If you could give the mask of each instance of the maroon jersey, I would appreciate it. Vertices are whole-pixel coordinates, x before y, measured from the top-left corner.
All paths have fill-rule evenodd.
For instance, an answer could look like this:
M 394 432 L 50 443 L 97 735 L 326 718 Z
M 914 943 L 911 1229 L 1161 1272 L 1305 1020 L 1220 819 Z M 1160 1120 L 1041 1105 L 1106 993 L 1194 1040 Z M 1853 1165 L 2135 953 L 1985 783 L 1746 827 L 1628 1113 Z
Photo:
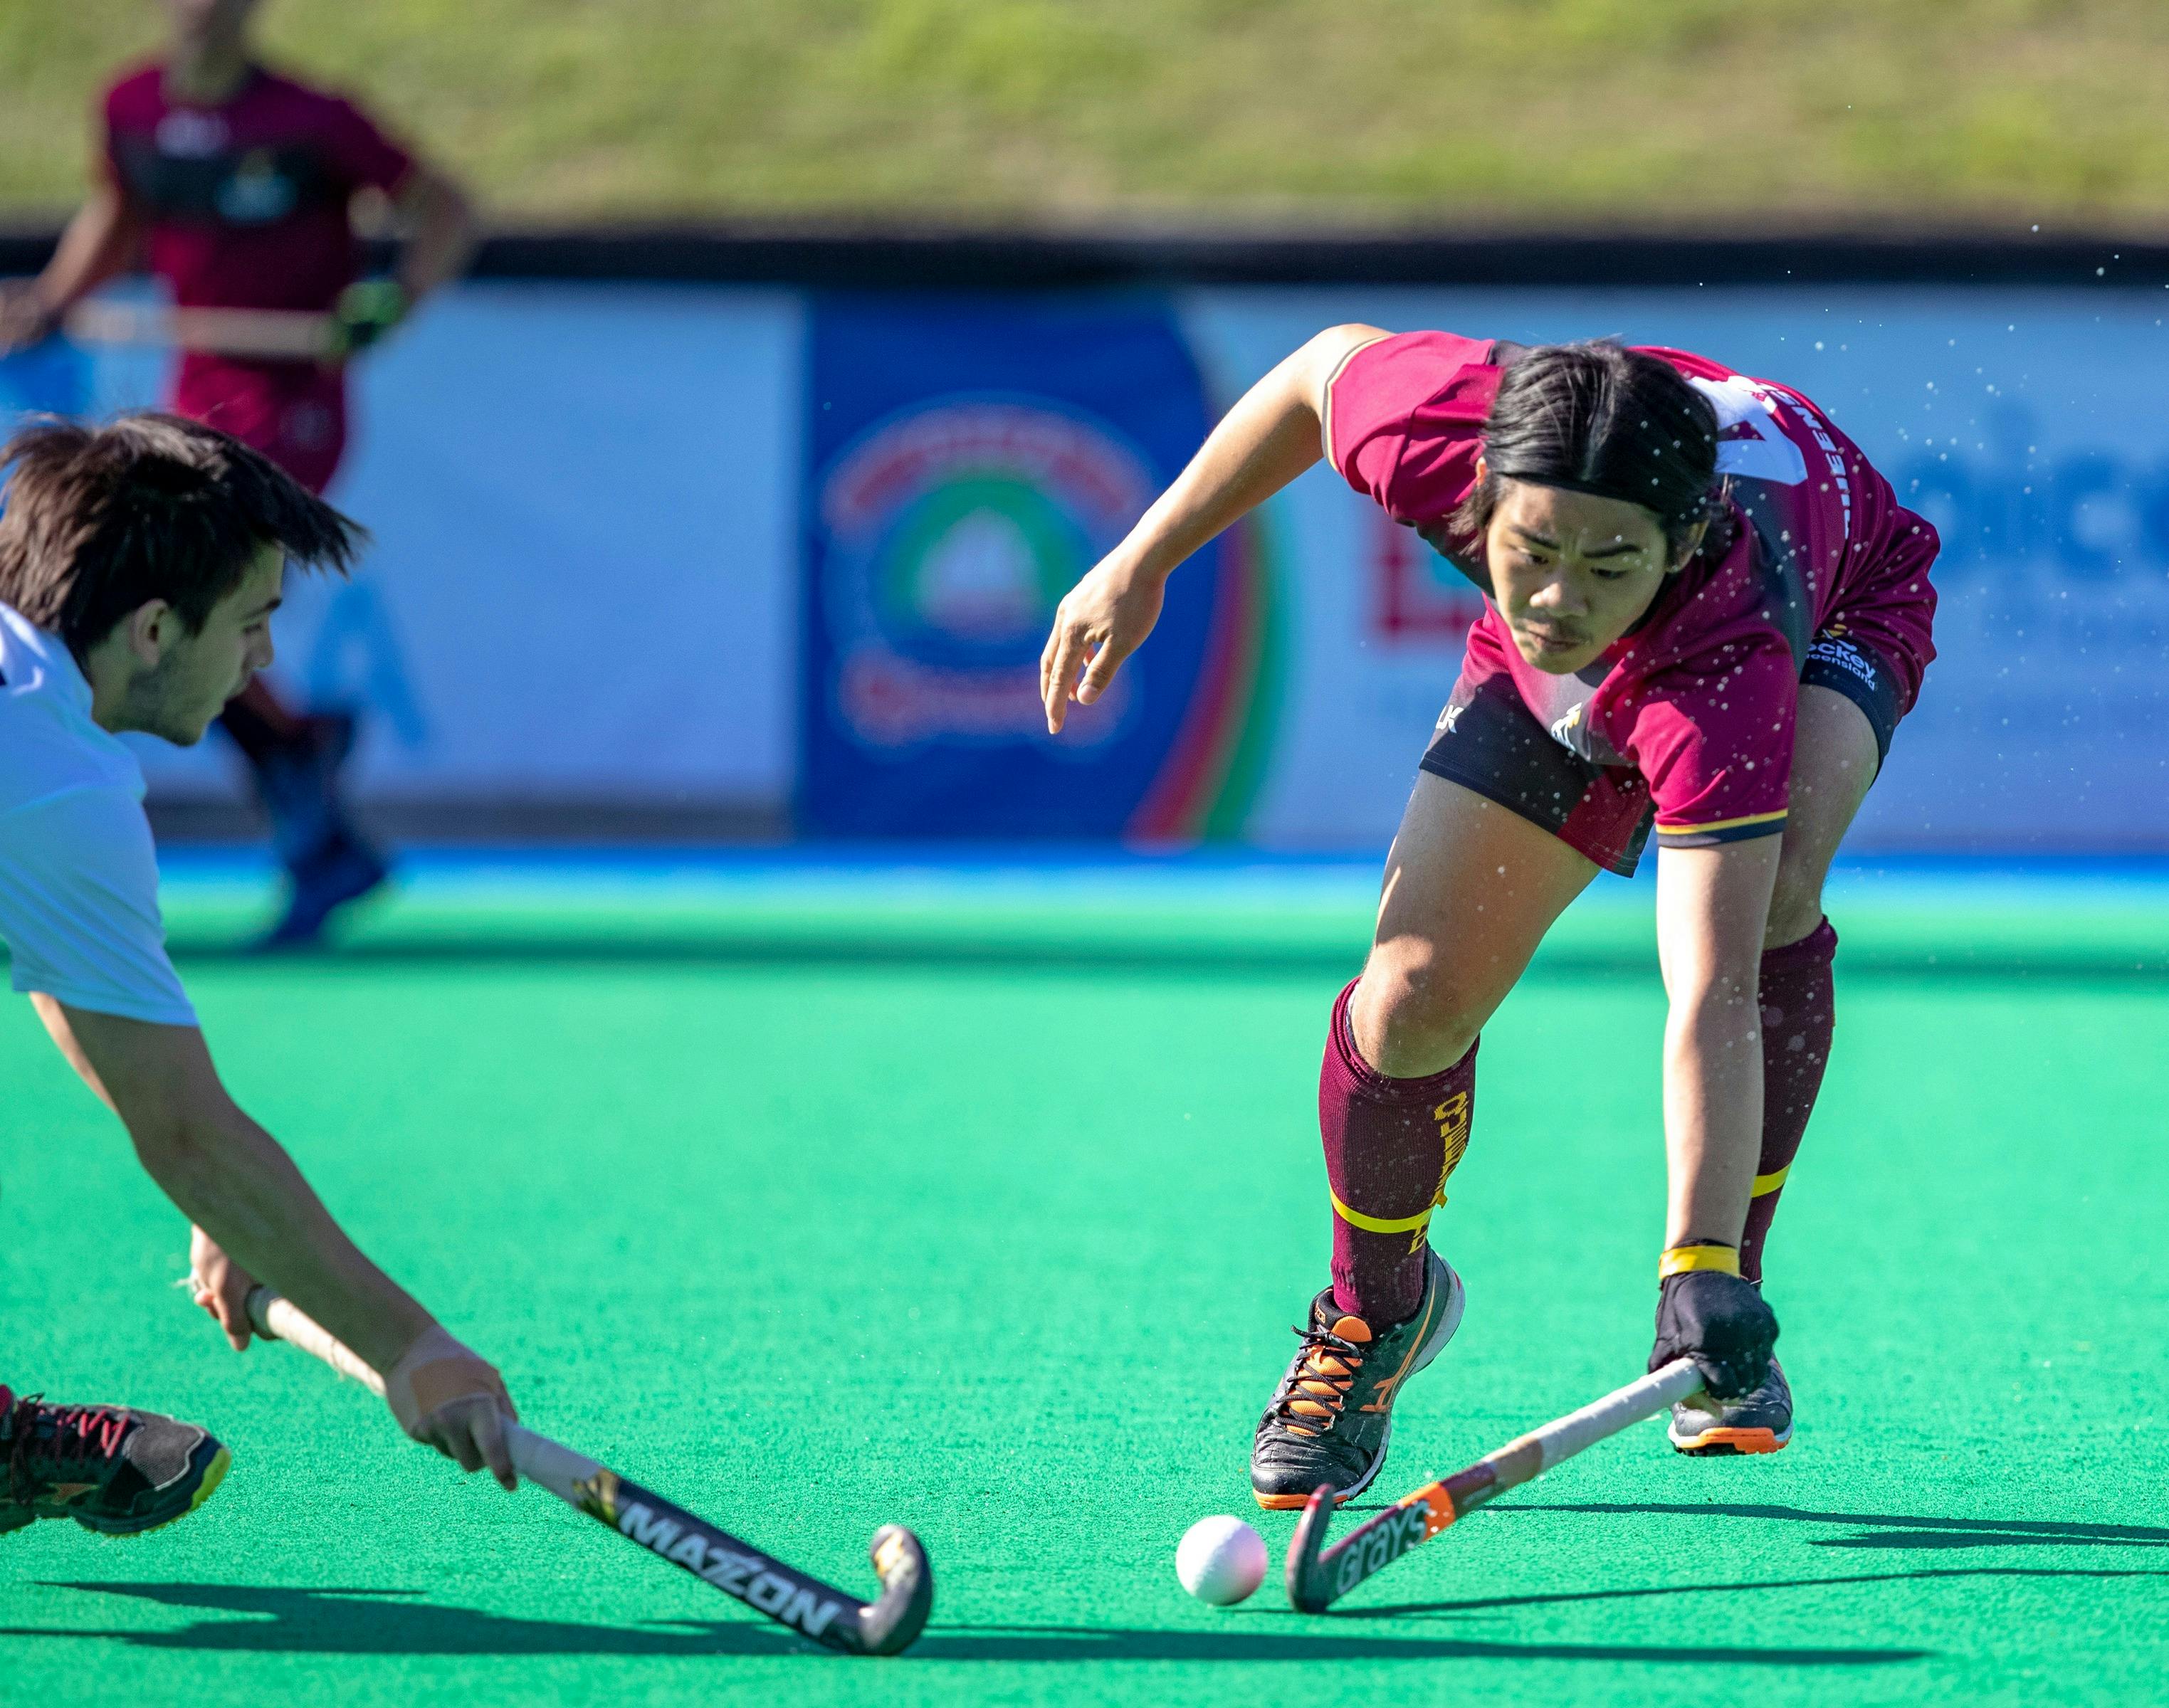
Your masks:
M 1653 349 L 1711 401 L 1720 423 L 1719 471 L 1731 478 L 1737 527 L 1724 551 L 1703 554 L 1667 582 L 1636 629 L 1575 676 L 1549 675 L 1523 661 L 1490 599 L 1481 540 L 1456 532 L 1449 519 L 1472 490 L 1483 428 L 1503 372 L 1495 343 L 1429 331 L 1390 337 L 1362 348 L 1345 364 L 1330 387 L 1325 433 L 1330 459 L 1352 486 L 1420 535 L 1486 593 L 1486 609 L 1471 631 L 1463 678 L 1503 678 L 1551 738 L 1598 767 L 1630 769 L 1645 785 L 1660 846 L 1702 846 L 1783 831 L 1800 669 L 1814 636 L 1852 626 L 1890 657 L 1909 705 L 1932 650 L 1928 637 L 1934 599 L 1925 575 L 1936 541 L 1928 524 L 1899 505 L 1889 484 L 1806 396 L 1687 352 Z
M 124 76 L 103 99 L 107 173 L 144 229 L 148 263 L 182 306 L 328 311 L 358 275 L 362 258 L 349 212 L 354 193 L 365 187 L 396 193 L 414 162 L 349 101 L 258 68 L 229 99 L 213 106 L 171 101 L 157 64 Z M 344 395 L 339 374 L 312 364 L 267 363 L 190 352 L 181 364 L 173 407 L 254 444 L 317 488 L 328 480 L 344 434 Z

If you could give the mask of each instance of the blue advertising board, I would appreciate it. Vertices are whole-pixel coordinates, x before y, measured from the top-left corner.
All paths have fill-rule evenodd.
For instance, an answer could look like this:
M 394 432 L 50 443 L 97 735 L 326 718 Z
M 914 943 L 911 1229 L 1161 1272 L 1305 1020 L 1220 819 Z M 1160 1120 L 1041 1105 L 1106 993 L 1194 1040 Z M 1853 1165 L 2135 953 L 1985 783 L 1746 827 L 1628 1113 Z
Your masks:
M 1189 344 L 1162 302 L 1117 296 L 1073 301 L 837 297 L 815 300 L 809 329 L 800 826 L 813 834 L 1084 838 L 1185 834 L 1228 774 L 1221 736 L 1240 711 L 1254 641 L 1241 539 L 1203 552 L 1173 581 L 1154 638 L 1100 703 L 1075 715 L 1059 739 L 1047 734 L 1038 694 L 1038 661 L 1057 601 L 1112 546 L 1196 450 L 1211 422 Z

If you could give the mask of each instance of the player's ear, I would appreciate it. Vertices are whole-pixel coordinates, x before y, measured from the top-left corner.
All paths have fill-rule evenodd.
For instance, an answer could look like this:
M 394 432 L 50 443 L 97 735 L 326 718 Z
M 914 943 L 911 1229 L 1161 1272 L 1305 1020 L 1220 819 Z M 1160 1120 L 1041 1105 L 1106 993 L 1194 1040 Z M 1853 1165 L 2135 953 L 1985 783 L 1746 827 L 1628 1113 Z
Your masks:
M 180 637 L 184 627 L 178 612 L 164 599 L 153 599 L 134 609 L 123 621 L 127 646 L 132 656 L 146 668 L 155 668 L 169 649 Z
M 1672 561 L 1667 565 L 1665 573 L 1677 574 L 1691 561 L 1700 550 L 1708 531 L 1708 522 L 1705 520 L 1696 524 L 1686 536 Z

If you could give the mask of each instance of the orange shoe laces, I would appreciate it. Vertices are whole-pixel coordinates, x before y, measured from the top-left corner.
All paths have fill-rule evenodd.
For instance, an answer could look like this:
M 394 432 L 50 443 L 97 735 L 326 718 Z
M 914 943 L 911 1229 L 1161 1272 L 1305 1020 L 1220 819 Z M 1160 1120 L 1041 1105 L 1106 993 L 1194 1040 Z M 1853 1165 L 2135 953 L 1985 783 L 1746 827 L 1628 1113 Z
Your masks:
M 1292 1433 L 1313 1437 L 1330 1431 L 1341 1413 L 1373 1334 L 1362 1317 L 1343 1314 L 1329 1328 L 1295 1328 L 1307 1351 L 1273 1404 L 1282 1426 Z

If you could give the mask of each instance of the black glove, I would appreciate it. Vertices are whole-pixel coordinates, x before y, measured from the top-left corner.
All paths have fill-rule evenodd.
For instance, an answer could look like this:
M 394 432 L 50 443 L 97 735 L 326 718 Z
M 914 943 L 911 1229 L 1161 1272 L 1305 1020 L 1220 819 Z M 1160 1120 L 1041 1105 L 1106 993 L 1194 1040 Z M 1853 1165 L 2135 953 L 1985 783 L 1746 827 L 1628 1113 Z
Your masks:
M 1713 1269 L 1675 1273 L 1662 1279 L 1656 1316 L 1656 1338 L 1648 1368 L 1653 1372 L 1682 1356 L 1692 1357 L 1704 1376 L 1706 1391 L 1713 1397 L 1726 1401 L 1745 1396 L 1765 1381 L 1779 1325 L 1756 1286 L 1739 1277 Z
M 370 348 L 399 324 L 413 305 L 404 288 L 391 279 L 370 279 L 355 282 L 342 292 L 333 309 L 335 354 L 343 358 Z

